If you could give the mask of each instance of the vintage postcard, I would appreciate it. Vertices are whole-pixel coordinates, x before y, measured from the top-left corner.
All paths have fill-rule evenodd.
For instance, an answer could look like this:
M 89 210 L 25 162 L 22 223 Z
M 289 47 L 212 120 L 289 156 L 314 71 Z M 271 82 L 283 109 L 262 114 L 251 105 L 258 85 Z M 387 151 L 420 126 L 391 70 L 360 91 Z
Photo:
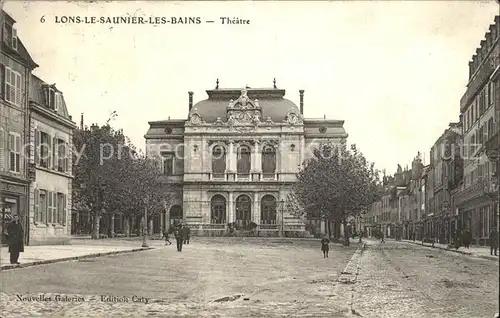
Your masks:
M 500 2 L 493 1 L 29 1 L 1 0 L 0 75 L 0 317 L 499 317 L 500 91 Z

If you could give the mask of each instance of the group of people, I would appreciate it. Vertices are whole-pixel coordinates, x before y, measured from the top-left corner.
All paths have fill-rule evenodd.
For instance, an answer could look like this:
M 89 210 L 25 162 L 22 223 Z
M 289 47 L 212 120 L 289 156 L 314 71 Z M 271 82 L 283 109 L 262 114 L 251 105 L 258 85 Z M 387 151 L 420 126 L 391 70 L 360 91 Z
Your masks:
M 164 232 L 165 244 L 166 245 L 170 245 L 172 244 L 169 239 L 169 234 L 172 232 L 176 240 L 177 248 L 177 252 L 181 252 L 183 244 L 189 244 L 190 238 L 190 229 L 186 224 L 178 223 L 176 224 L 175 224 L 166 231 Z

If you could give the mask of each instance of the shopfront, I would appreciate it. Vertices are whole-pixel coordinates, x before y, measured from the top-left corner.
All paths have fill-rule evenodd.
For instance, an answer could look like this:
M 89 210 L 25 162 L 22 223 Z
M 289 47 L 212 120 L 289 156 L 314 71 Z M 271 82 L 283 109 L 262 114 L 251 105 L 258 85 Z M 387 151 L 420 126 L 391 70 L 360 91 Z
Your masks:
M 12 183 L 6 180 L 2 179 L 0 181 L 0 205 L 1 219 L 0 226 L 1 240 L 2 244 L 6 244 L 6 230 L 8 223 L 12 220 L 13 216 L 18 216 L 20 222 L 23 226 L 25 238 L 25 243 L 28 244 L 29 232 L 27 225 L 28 222 L 27 217 L 26 192 L 27 186 L 21 183 Z

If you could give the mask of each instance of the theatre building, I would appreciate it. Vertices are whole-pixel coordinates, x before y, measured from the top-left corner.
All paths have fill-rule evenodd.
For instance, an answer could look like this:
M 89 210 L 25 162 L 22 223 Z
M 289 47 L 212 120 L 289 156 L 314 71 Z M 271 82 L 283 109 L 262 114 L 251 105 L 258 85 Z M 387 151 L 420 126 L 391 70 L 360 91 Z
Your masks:
M 161 229 L 178 219 L 184 220 L 197 235 L 223 235 L 230 227 L 241 233 L 255 225 L 260 235 L 305 235 L 305 220 L 293 215 L 287 206 L 290 191 L 302 162 L 312 156 L 312 151 L 320 142 L 329 140 L 338 143 L 347 137 L 342 120 L 304 118 L 304 90 L 299 90 L 300 106 L 285 98 L 285 90 L 275 87 L 267 88 L 219 89 L 217 80 L 217 88 L 206 91 L 208 98 L 193 104 L 193 93 L 189 92 L 187 119 L 172 119 L 149 122 L 150 128 L 145 136 L 147 155 L 162 161 L 166 190 L 170 192 L 172 197 L 159 221 Z

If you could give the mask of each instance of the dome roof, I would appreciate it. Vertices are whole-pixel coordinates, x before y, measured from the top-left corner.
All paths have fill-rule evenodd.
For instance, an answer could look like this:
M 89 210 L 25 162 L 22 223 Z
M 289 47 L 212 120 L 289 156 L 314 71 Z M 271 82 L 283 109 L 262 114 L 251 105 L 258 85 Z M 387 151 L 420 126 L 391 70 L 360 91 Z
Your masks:
M 268 88 L 262 88 L 258 89 L 246 88 L 248 98 L 253 101 L 257 99 L 262 112 L 262 119 L 269 117 L 275 122 L 280 122 L 286 119 L 287 113 L 291 110 L 298 114 L 300 113 L 299 108 L 290 100 L 283 98 L 285 91 L 284 89 Z M 241 89 L 215 89 L 206 91 L 209 98 L 196 103 L 191 110 L 190 114 L 195 111 L 201 116 L 203 120 L 209 123 L 214 122 L 219 117 L 225 121 L 227 118 L 227 109 L 231 100 L 236 101 L 241 95 Z

